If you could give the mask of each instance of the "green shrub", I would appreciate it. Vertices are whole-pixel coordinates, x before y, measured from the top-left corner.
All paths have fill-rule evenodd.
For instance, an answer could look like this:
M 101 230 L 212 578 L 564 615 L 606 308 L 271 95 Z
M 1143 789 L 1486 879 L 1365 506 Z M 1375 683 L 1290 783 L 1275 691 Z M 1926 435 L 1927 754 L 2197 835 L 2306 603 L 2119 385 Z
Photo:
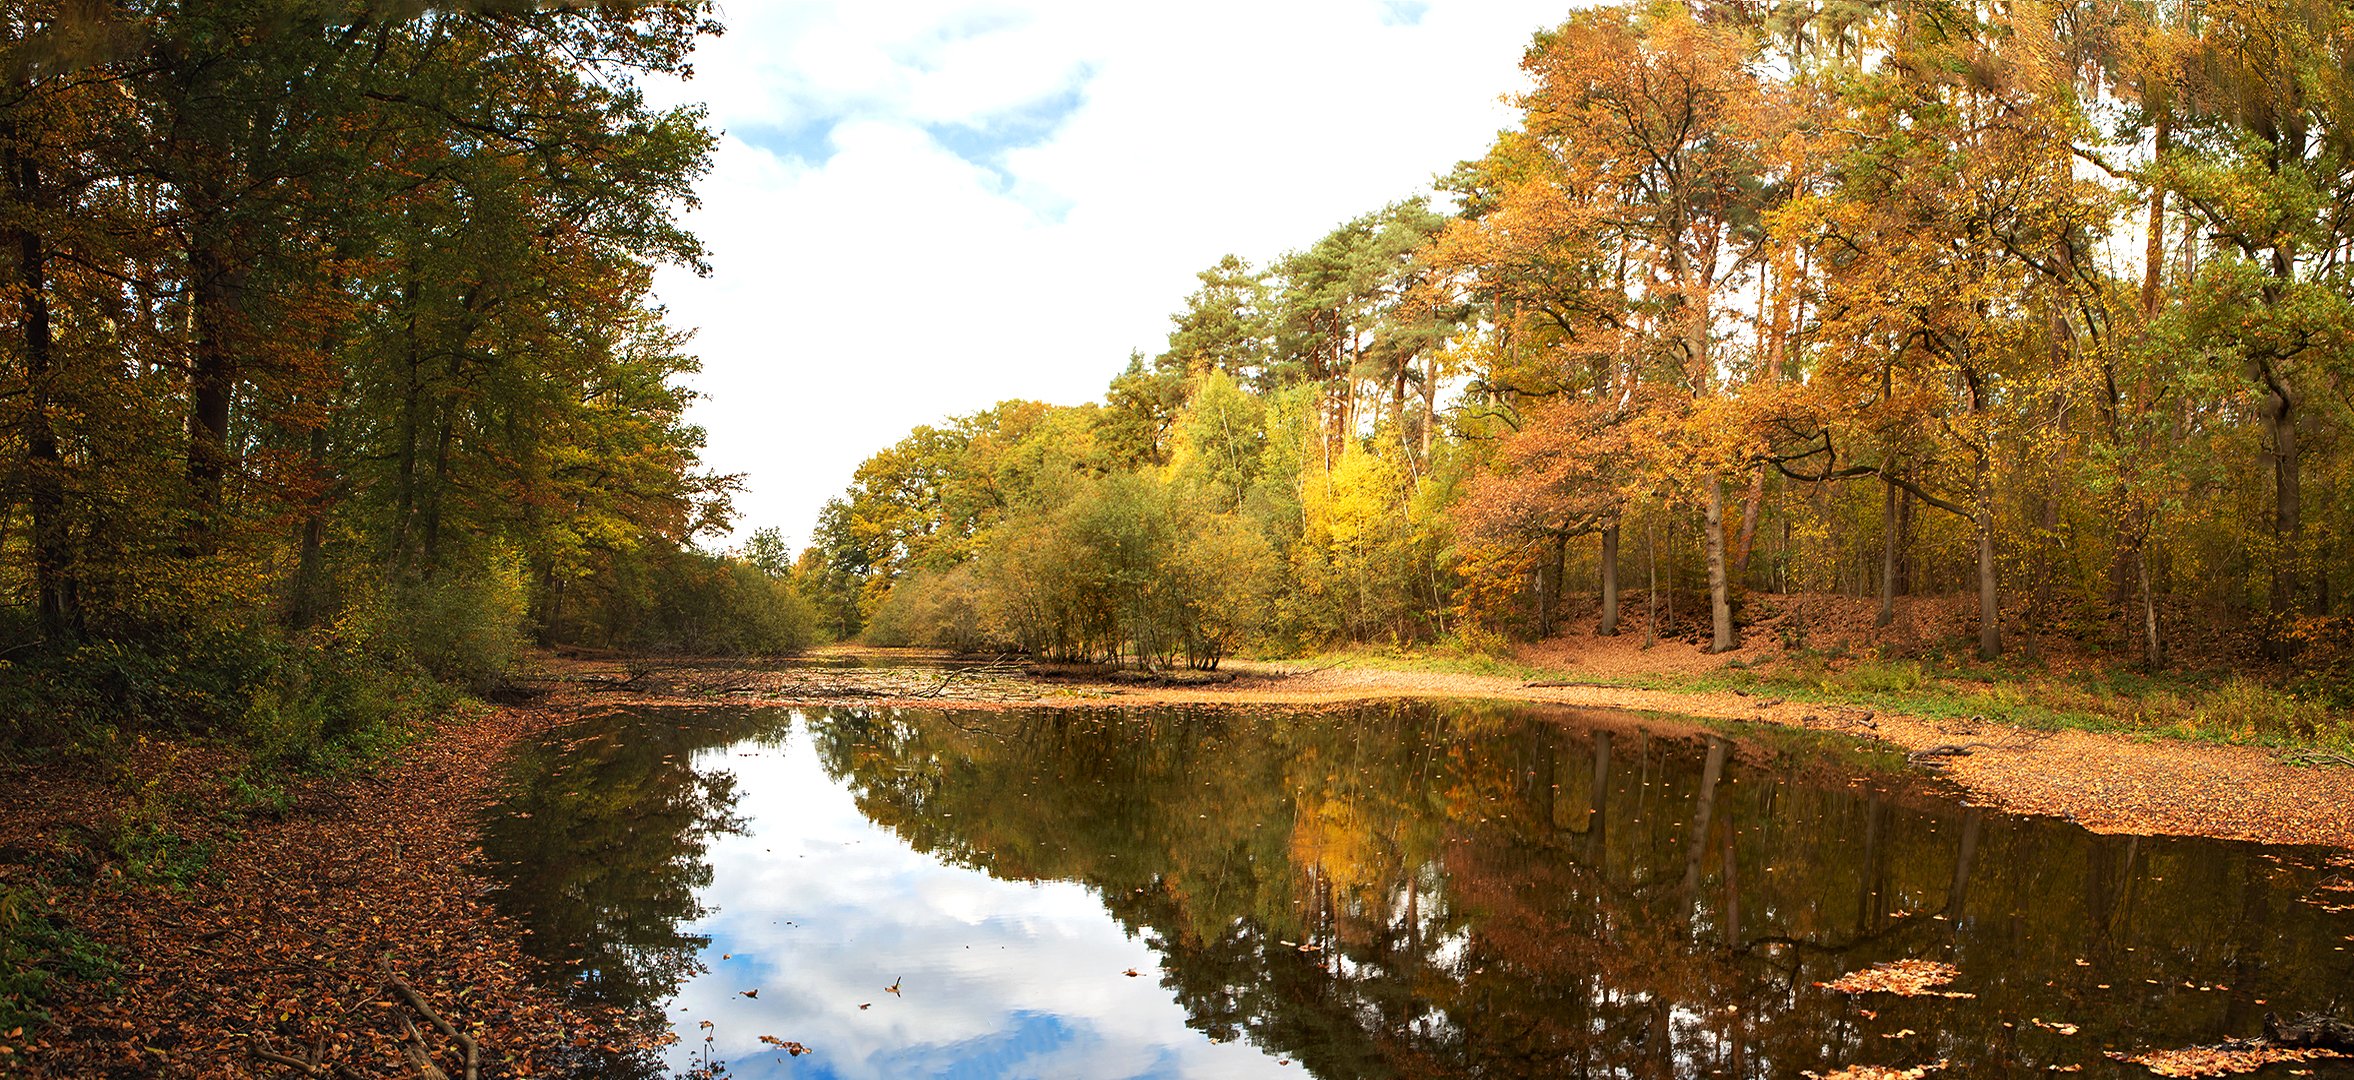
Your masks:
M 445 573 L 429 580 L 393 590 L 394 634 L 410 660 L 437 678 L 481 692 L 500 686 L 527 642 L 523 630 L 528 607 L 528 595 L 521 560 L 502 556 L 471 573 Z
M 2191 723 L 2207 732 L 2231 738 L 2270 741 L 2345 741 L 2354 730 L 2345 714 L 2332 708 L 2329 702 L 2294 692 L 2277 689 L 2246 677 L 2234 676 L 2199 698 Z
M 1465 623 L 1456 629 L 1447 641 L 1442 642 L 1442 646 L 1450 646 L 1468 656 L 1495 658 L 1508 657 L 1512 651 L 1512 643 L 1507 636 L 1497 631 L 1472 623 Z
M 868 643 L 886 647 L 917 645 L 977 652 L 1001 640 L 986 627 L 982 606 L 985 594 L 974 567 L 967 563 L 943 572 L 914 572 L 896 584 L 877 609 L 863 636 Z

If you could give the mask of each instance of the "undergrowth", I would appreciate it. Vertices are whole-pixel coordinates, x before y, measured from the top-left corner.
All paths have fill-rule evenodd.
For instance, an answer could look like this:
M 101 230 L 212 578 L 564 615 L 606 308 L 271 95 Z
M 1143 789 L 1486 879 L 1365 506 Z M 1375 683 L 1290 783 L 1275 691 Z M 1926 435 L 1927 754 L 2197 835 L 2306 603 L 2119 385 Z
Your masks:
M 44 1005 L 59 977 L 87 983 L 110 979 L 120 968 L 101 946 L 59 919 L 41 886 L 24 884 L 0 888 L 0 1045 L 13 1051 L 27 1030 L 37 1029 L 49 1019 Z

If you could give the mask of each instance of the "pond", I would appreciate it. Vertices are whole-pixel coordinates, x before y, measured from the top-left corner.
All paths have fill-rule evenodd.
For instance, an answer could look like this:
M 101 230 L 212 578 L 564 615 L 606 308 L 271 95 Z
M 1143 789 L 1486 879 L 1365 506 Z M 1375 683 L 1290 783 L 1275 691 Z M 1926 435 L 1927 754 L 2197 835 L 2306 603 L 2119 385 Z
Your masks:
M 2106 1056 L 2255 1035 L 2266 1011 L 2340 1010 L 2354 998 L 2354 871 L 2319 852 L 2208 841 L 2092 835 L 2069 823 L 1978 809 L 1867 742 L 1802 732 L 1476 702 L 1396 702 L 1313 709 L 631 709 L 586 717 L 516 752 L 510 794 L 485 821 L 499 899 L 584 1000 L 633 1011 L 645 1045 L 585 1048 L 583 1075 L 887 1077 L 1319 1076 L 1791 1077 L 1859 1064 L 1947 1066 L 1954 1076 L 2150 1076 Z M 1818 984 L 1899 958 L 1953 965 L 1945 997 L 1841 993 Z M 2309 1076 L 2354 1076 L 2342 1063 L 2311 1062 Z

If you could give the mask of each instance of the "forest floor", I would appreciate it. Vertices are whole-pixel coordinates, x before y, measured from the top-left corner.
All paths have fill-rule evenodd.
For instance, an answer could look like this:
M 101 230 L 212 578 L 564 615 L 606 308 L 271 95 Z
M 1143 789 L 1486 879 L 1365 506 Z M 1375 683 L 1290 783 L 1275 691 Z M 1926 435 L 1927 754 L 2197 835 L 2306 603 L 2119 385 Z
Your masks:
M 523 683 L 529 704 L 476 708 L 451 717 L 373 765 L 293 776 L 258 769 L 238 751 L 212 742 L 147 740 L 37 765 L 0 762 L 10 813 L 0 817 L 0 919 L 41 950 L 31 967 L 51 976 L 45 1018 L 0 1030 L 0 1076 L 414 1076 L 417 1049 L 463 1077 L 462 1033 L 480 1045 L 484 1076 L 539 1075 L 562 1068 L 575 1049 L 640 1038 L 622 1016 L 582 1010 L 561 992 L 571 975 L 529 958 L 520 927 L 491 908 L 478 867 L 477 811 L 496 797 L 507 748 L 593 709 L 639 704 L 836 705 L 985 708 L 1312 705 L 1399 698 L 1472 698 L 1837 730 L 1917 754 L 1944 746 L 1968 752 L 1920 758 L 1980 805 L 2070 818 L 2095 831 L 2191 835 L 2354 849 L 2354 801 L 2345 797 L 2348 769 L 2291 763 L 2282 749 L 2056 723 L 2028 708 L 1962 713 L 1969 701 L 1932 685 L 1867 691 L 1773 672 L 1815 662 L 1764 646 L 1716 657 L 1683 640 L 1571 633 L 1500 657 L 1362 652 L 1303 660 L 1232 660 L 1212 679 L 1139 679 L 1134 672 L 1053 669 L 922 651 L 833 648 L 772 665 L 580 655 L 541 657 Z
M 146 739 L 38 764 L 0 764 L 9 810 L 0 817 L 0 945 L 17 951 L 18 973 L 43 979 L 41 1012 L 0 1023 L 0 1077 L 418 1077 L 421 1051 L 452 1078 L 469 1076 L 462 1035 L 478 1044 L 481 1076 L 541 1076 L 558 1069 L 581 1046 L 633 1039 L 623 1016 L 574 1006 L 559 989 L 566 977 L 525 955 L 520 926 L 494 912 L 477 865 L 475 811 L 492 797 L 507 746 L 578 714 L 579 700 L 555 696 L 533 706 L 464 709 L 375 765 L 298 776 L 257 767 L 239 750 L 206 741 Z

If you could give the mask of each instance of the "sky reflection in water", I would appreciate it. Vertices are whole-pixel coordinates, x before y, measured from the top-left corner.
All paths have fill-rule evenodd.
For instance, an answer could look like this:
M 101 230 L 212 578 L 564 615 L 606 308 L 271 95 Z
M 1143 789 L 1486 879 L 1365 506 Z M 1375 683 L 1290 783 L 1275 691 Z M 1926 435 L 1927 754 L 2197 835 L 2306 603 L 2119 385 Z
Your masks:
M 1007 882 L 921 854 L 859 812 L 851 793 L 827 777 L 807 732 L 796 730 L 775 745 L 732 748 L 698 754 L 697 767 L 727 768 L 737 775 L 750 832 L 716 838 L 707 855 L 717 873 L 702 894 L 715 913 L 688 926 L 713 941 L 704 958 L 713 970 L 686 983 L 669 1009 L 687 1036 L 670 1062 L 677 1069 L 699 1047 L 695 1022 L 715 1021 L 715 1050 L 737 1076 L 788 1075 L 890 1078 L 920 1076 L 1245 1076 L 1277 1073 L 1281 1068 L 1245 1044 L 1213 1044 L 1192 1029 L 1159 981 L 1155 953 L 1112 920 L 1091 888 L 1071 882 Z M 809 1043 L 817 1053 L 784 1066 L 755 1039 L 761 1033 Z
M 2347 872 L 2306 853 L 2209 842 L 2090 836 L 2070 825 L 1970 810 L 1849 741 L 1768 729 L 1721 738 L 1684 725 L 1494 705 L 1393 703 L 1310 713 L 643 710 L 589 718 L 516 755 L 514 794 L 488 817 L 485 845 L 543 956 L 582 972 L 580 994 L 666 1018 L 681 1038 L 670 1050 L 588 1062 L 594 1075 L 671 1076 L 713 1053 L 736 1076 L 1789 1076 L 1864 1062 L 1902 1067 L 1949 1059 L 1958 1075 L 2145 1075 L 2101 1055 L 2250 1035 L 2266 1010 L 2343 1008 L 2354 988 Z M 1868 964 L 1908 956 L 1956 963 L 1967 998 L 1850 998 L 1813 985 Z M 814 1053 L 794 1059 L 756 1041 L 763 1034 L 807 1044 Z

